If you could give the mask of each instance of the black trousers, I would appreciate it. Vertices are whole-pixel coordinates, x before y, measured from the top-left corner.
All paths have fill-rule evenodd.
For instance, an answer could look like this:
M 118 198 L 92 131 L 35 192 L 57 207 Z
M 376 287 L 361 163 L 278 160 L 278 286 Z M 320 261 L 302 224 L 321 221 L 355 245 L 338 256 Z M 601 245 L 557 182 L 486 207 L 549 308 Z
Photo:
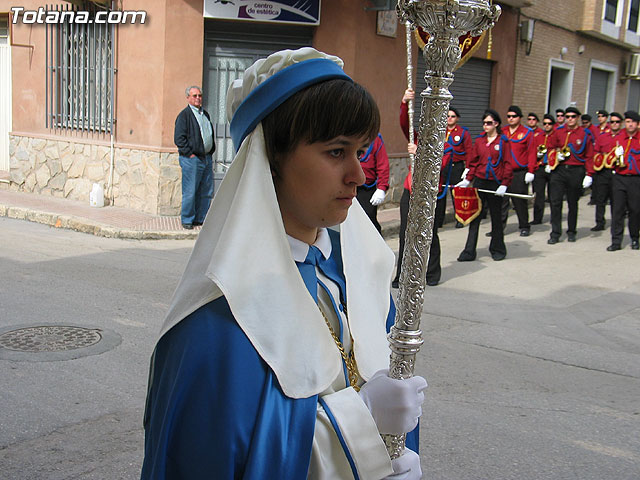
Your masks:
M 535 177 L 533 183 L 533 188 L 535 195 L 533 210 L 533 221 L 537 223 L 541 223 L 544 215 L 545 205 L 546 190 L 550 180 L 550 174 L 545 171 L 545 165 L 541 165 L 535 173 Z
M 507 252 L 504 240 L 504 228 L 502 218 L 503 197 L 488 193 L 483 192 L 479 192 L 483 210 L 488 208 L 491 220 L 491 239 L 489 249 L 492 256 L 505 256 Z M 480 215 L 471 222 L 464 251 L 470 255 L 475 256 L 478 238 L 478 233 L 482 215 Z M 488 180 L 475 178 L 473 186 L 477 188 L 495 191 L 498 187 L 499 183 L 493 180 Z
M 640 176 L 636 175 L 624 175 L 614 174 L 612 180 L 612 222 L 611 226 L 612 244 L 617 245 L 621 245 L 624 229 L 624 220 L 625 214 L 628 210 L 628 228 L 631 240 L 639 240 L 640 220 Z
M 376 186 L 371 187 L 359 186 L 357 189 L 357 195 L 356 197 L 363 209 L 374 225 L 378 232 L 381 232 L 381 226 L 377 220 L 377 211 L 378 207 L 371 204 L 370 201 L 377 188 Z
M 595 205 L 595 219 L 596 225 L 604 227 L 605 223 L 605 211 L 607 200 L 611 200 L 612 196 L 611 190 L 612 188 L 612 179 L 613 175 L 611 169 L 603 168 L 602 170 L 595 172 L 593 179 L 592 192 L 592 200 Z
M 518 226 L 520 230 L 529 230 L 530 228 L 528 209 L 528 200 L 512 197 L 511 199 L 518 218 Z M 527 172 L 526 168 L 520 170 L 514 171 L 512 182 L 508 189 L 508 193 L 524 194 L 528 194 L 528 186 L 524 180 L 525 175 Z
M 580 165 L 570 165 L 560 164 L 550 173 L 550 186 L 551 222 L 552 228 L 550 237 L 556 239 L 560 238 L 562 230 L 562 220 L 563 198 L 566 193 L 568 208 L 568 224 L 567 233 L 576 234 L 577 230 L 578 202 L 583 192 L 582 184 L 585 174 L 585 167 Z
M 439 283 L 441 276 L 441 266 L 440 264 L 441 250 L 438 232 L 438 225 L 440 225 L 445 215 L 446 196 L 436 202 L 436 206 L 433 235 L 429 256 L 426 277 L 427 282 L 432 283 Z M 404 189 L 400 202 L 400 219 L 399 248 L 396 272 L 394 281 L 399 281 L 401 270 L 402 259 L 404 250 L 406 229 L 407 225 L 410 197 L 410 193 L 408 189 Z
M 457 161 L 459 162 L 454 162 L 451 168 L 451 172 L 449 180 L 449 185 L 454 185 L 462 180 L 462 174 L 465 168 L 465 161 Z M 451 204 L 453 209 L 454 204 L 453 189 L 449 187 L 449 195 L 451 199 Z M 442 215 L 441 222 L 438 226 L 440 229 L 443 225 L 445 215 Z M 446 209 L 446 204 L 444 208 Z

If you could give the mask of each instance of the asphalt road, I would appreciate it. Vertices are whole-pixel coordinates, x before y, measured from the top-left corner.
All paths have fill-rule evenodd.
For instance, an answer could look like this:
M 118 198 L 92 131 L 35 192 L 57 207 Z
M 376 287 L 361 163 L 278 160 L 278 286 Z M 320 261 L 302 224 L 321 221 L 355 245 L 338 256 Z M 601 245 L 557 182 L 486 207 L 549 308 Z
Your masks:
M 512 216 L 506 235 L 508 257 L 502 262 L 493 262 L 487 252 L 486 224 L 482 226 L 477 261 L 463 264 L 455 260 L 465 241 L 466 230 L 447 226 L 441 231 L 443 282 L 427 289 L 422 322 L 425 340 L 416 369 L 430 381 L 421 429 L 421 453 L 424 478 L 453 480 L 472 479 L 640 479 L 640 251 L 630 251 L 627 239 L 621 252 L 607 252 L 608 232 L 591 233 L 592 209 L 583 204 L 577 242 L 547 246 L 549 225 L 535 226 L 531 238 L 518 237 Z M 143 447 L 142 419 L 149 358 L 166 308 L 194 241 L 132 241 L 101 238 L 0 217 L 0 333 L 19 327 L 47 324 L 99 328 L 110 334 L 105 352 L 78 349 L 65 359 L 48 352 L 13 356 L 0 347 L 0 479 L 126 479 L 138 477 Z M 83 350 L 94 354 L 72 359 Z

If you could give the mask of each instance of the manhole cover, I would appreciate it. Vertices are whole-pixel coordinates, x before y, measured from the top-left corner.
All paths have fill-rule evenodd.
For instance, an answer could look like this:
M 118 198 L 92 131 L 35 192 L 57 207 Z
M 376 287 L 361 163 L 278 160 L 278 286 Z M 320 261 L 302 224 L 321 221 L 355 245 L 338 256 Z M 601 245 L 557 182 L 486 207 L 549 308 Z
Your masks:
M 60 352 L 88 347 L 97 343 L 103 338 L 99 330 L 70 326 L 36 326 L 9 331 L 0 336 L 0 347 L 13 351 L 24 352 Z

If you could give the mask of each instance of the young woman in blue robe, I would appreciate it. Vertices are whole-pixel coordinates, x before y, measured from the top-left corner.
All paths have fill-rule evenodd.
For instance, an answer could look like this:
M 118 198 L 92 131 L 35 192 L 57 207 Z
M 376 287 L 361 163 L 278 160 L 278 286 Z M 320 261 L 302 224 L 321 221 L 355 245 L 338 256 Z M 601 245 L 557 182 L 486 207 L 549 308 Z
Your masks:
M 231 86 L 227 101 L 232 136 L 238 152 L 215 198 L 174 297 L 152 359 L 145 417 L 145 454 L 142 479 L 343 479 L 416 479 L 421 477 L 416 428 L 426 385 L 423 377 L 393 381 L 384 372 L 390 355 L 385 335 L 396 313 L 388 290 L 395 258 L 353 197 L 364 178 L 359 160 L 379 129 L 379 113 L 371 96 L 344 73 L 340 59 L 307 48 L 280 52 L 255 63 Z M 406 451 L 399 459 L 390 460 L 380 435 L 408 433 Z

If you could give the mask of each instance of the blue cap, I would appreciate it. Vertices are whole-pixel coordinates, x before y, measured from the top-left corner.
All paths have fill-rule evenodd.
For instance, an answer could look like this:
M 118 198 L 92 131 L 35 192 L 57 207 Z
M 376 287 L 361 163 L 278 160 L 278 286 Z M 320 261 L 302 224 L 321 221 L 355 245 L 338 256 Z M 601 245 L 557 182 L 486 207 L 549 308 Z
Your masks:
M 230 124 L 230 132 L 236 153 L 244 139 L 264 118 L 294 94 L 311 85 L 333 79 L 339 79 L 352 80 L 342 69 L 338 64 L 331 60 L 320 58 L 307 60 L 293 64 L 278 72 L 260 84 L 248 95 L 235 112 Z

